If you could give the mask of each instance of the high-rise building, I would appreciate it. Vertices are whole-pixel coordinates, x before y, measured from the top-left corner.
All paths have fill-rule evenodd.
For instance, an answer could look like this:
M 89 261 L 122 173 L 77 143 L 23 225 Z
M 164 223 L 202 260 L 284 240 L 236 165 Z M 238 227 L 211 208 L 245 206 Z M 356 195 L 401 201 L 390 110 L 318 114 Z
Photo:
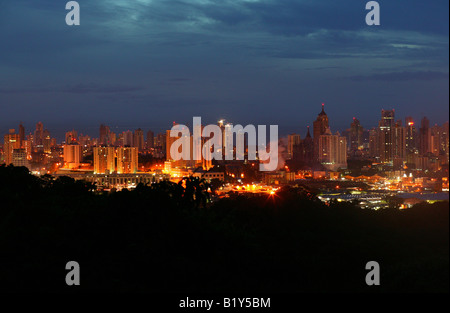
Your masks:
M 12 164 L 17 167 L 25 167 L 29 168 L 29 163 L 27 158 L 27 154 L 25 150 L 26 149 L 14 149 L 12 153 Z
M 319 114 L 316 120 L 313 124 L 313 128 L 314 150 L 314 156 L 317 161 L 319 157 L 319 142 L 320 136 L 325 134 L 325 133 L 329 127 L 329 120 L 327 115 L 324 110 L 324 104 L 322 104 L 322 110 Z
M 432 152 L 431 149 L 431 134 L 430 123 L 427 117 L 424 117 L 421 122 L 421 126 L 419 132 L 419 152 L 421 155 L 425 155 Z
M 110 138 L 110 132 L 111 132 L 109 127 L 105 125 L 101 124 L 100 127 L 100 131 L 99 144 L 104 146 L 108 146 L 111 145 Z
M 123 132 L 123 146 L 126 147 L 134 147 L 134 136 L 133 132 L 128 130 L 129 131 Z
M 142 130 L 142 129 L 138 128 L 140 129 L 135 130 L 133 140 L 133 146 L 138 148 L 138 151 L 142 151 L 144 148 L 144 134 Z
M 22 148 L 20 146 L 20 138 L 19 134 L 16 134 L 14 129 L 10 129 L 8 135 L 7 133 L 4 137 L 4 157 L 6 165 L 13 163 L 13 150 Z
M 23 142 L 25 139 L 25 129 L 23 125 L 22 126 L 22 122 L 19 126 L 19 136 L 20 146 L 23 147 Z
M 298 134 L 291 134 L 289 135 L 288 136 L 288 141 L 287 154 L 288 152 L 287 158 L 289 159 L 294 159 L 295 147 L 301 144 L 301 136 Z
M 378 134 L 378 139 L 379 149 L 378 147 L 379 157 L 381 162 L 387 164 L 393 164 L 394 156 L 394 137 L 395 115 L 395 110 L 382 110 L 382 115 L 381 119 L 379 123 Z
M 120 147 L 117 151 L 117 173 L 119 174 L 123 174 L 136 173 L 138 169 L 138 149 L 135 147 Z
M 68 144 L 64 145 L 64 158 L 65 168 L 75 168 L 79 167 L 82 161 L 82 147 L 78 144 L 73 144 L 67 145 Z
M 154 136 L 154 132 L 150 130 L 147 132 L 146 143 L 146 149 L 153 149 L 154 147 L 154 140 L 155 140 Z
M 418 155 L 418 147 L 417 149 L 418 143 L 417 132 L 414 121 L 412 117 L 408 117 L 405 119 L 406 127 L 406 136 L 405 140 L 406 158 L 407 163 L 415 163 L 415 160 Z
M 115 147 L 94 147 L 93 151 L 94 169 L 94 174 L 106 174 L 115 172 Z
M 363 144 L 363 138 L 364 130 L 358 119 L 354 118 L 353 117 L 353 122 L 351 123 L 349 135 L 350 145 L 350 150 L 354 152 L 355 151 L 359 150 L 359 149 Z
M 319 162 L 328 169 L 334 171 L 340 168 L 347 168 L 347 141 L 346 137 L 342 136 L 338 132 L 334 135 L 332 134 L 330 129 L 328 128 L 325 133 L 319 137 Z
M 41 146 L 43 145 L 44 131 L 43 124 L 42 122 L 38 122 L 36 125 L 36 129 L 34 135 L 34 145 L 37 146 Z
M 78 141 L 78 135 L 77 131 L 73 130 L 72 131 L 66 132 L 65 137 L 65 142 L 66 144 L 70 144 L 74 143 Z
M 396 167 L 402 167 L 403 163 L 406 162 L 406 131 L 404 127 L 403 128 L 402 123 L 401 121 L 397 121 L 394 126 L 393 131 L 393 165 Z

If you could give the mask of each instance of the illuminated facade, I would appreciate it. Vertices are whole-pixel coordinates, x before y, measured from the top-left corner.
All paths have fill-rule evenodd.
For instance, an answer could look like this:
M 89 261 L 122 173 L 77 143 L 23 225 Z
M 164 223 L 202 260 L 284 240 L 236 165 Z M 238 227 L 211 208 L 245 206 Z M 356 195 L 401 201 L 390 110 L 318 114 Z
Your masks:
M 115 151 L 114 147 L 94 147 L 93 152 L 94 170 L 94 174 L 104 174 L 111 173 L 115 172 Z
M 122 147 L 117 149 L 117 173 L 119 174 L 123 174 L 136 173 L 138 169 L 138 149 L 135 147 Z

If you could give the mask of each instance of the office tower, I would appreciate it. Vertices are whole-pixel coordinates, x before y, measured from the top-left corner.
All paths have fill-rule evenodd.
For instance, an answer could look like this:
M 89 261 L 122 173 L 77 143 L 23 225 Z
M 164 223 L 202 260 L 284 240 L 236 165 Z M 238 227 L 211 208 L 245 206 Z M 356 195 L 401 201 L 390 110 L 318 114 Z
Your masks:
M 382 115 L 381 119 L 379 123 L 378 134 L 378 139 L 379 149 L 378 147 L 379 157 L 381 162 L 387 164 L 393 164 L 394 156 L 394 151 L 393 147 L 394 143 L 395 110 L 382 110 Z
M 34 145 L 37 146 L 41 146 L 43 145 L 44 131 L 43 124 L 42 122 L 38 122 L 36 125 L 36 129 L 34 135 Z
M 154 147 L 154 142 L 155 140 L 153 131 L 149 130 L 147 133 L 146 142 L 146 149 L 153 149 Z
M 12 153 L 12 164 L 17 167 L 25 167 L 29 168 L 29 163 L 27 158 L 27 154 L 25 150 L 26 149 L 14 149 Z M 20 134 L 19 137 L 20 139 Z
M 319 162 L 323 165 L 328 169 L 334 171 L 340 168 L 347 168 L 347 141 L 346 137 L 342 136 L 338 132 L 334 135 L 332 134 L 330 129 L 328 128 L 325 133 L 319 137 Z
M 67 143 L 64 147 L 63 154 L 64 152 L 64 158 L 65 168 L 75 168 L 80 166 L 82 159 L 82 147 L 78 144 L 73 144 L 67 145 Z
M 324 104 L 322 104 L 322 110 L 319 114 L 316 120 L 313 124 L 313 128 L 314 150 L 314 156 L 316 160 L 318 160 L 319 154 L 319 139 L 321 135 L 325 134 L 325 133 L 329 127 L 329 120 L 327 115 L 324 110 Z
M 138 151 L 142 151 L 144 148 L 144 134 L 142 130 L 142 129 L 138 128 L 140 129 L 135 130 L 133 140 L 133 146 L 138 148 Z
M 291 134 L 289 135 L 288 136 L 288 154 L 287 158 L 289 159 L 293 159 L 294 157 L 295 147 L 301 144 L 301 136 L 297 134 Z
M 421 126 L 419 132 L 419 152 L 421 155 L 425 155 L 429 153 L 431 153 L 431 130 L 429 126 L 429 121 L 427 117 L 424 117 L 421 122 Z
M 408 117 L 405 119 L 406 127 L 406 136 L 405 140 L 406 158 L 407 163 L 415 163 L 415 159 L 418 155 L 418 147 L 417 149 L 418 143 L 417 132 L 414 121 L 413 121 L 412 117 Z
M 358 119 L 354 118 L 353 117 L 353 121 L 350 126 L 349 138 L 350 142 L 350 150 L 354 152 L 355 151 L 359 150 L 363 143 L 363 136 L 364 130 Z
M 138 169 L 138 149 L 135 147 L 120 147 L 117 151 L 117 173 L 119 174 L 123 174 L 136 173 Z
M 23 147 L 23 142 L 25 139 L 25 129 L 23 125 L 22 126 L 22 122 L 19 126 L 19 136 L 20 146 Z
M 441 153 L 441 134 L 442 130 L 441 127 L 436 124 L 431 128 L 430 147 L 430 149 L 431 153 L 435 156 L 439 156 Z
M 50 134 L 50 132 L 46 129 L 45 131 L 44 129 L 43 145 L 43 149 L 44 153 L 51 153 L 52 142 Z
M 4 157 L 6 165 L 10 165 L 13 161 L 13 150 L 16 149 L 20 149 L 20 138 L 19 134 L 16 134 L 14 129 L 10 129 L 8 135 L 7 133 L 4 137 Z
M 115 147 L 94 147 L 93 151 L 94 169 L 94 174 L 109 174 L 115 172 Z
M 99 144 L 104 146 L 108 146 L 111 145 L 110 138 L 110 134 L 111 132 L 109 127 L 105 125 L 101 124 L 100 127 L 100 131 Z
M 397 121 L 394 126 L 393 131 L 393 165 L 396 167 L 401 167 L 406 160 L 406 131 L 404 127 L 403 128 L 402 123 L 401 121 Z

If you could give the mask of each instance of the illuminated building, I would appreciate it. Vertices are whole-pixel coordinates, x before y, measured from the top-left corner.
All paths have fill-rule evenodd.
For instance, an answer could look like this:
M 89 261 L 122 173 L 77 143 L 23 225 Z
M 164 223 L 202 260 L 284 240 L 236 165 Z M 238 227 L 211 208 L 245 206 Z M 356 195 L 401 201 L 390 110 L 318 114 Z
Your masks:
M 134 147 L 134 136 L 133 132 L 129 131 L 123 132 L 123 146 L 126 147 Z
M 110 138 L 110 128 L 107 126 L 102 124 L 101 126 L 100 124 L 100 133 L 99 144 L 104 146 L 108 146 L 111 145 Z
M 394 120 L 395 116 L 395 110 L 382 110 L 382 117 L 379 123 L 378 132 L 378 153 L 377 158 L 378 156 L 381 162 L 387 164 L 393 164 L 394 156 L 394 151 L 393 147 L 394 143 L 394 128 L 395 124 Z
M 313 124 L 313 128 L 314 150 L 314 156 L 316 160 L 319 158 L 319 142 L 320 136 L 325 134 L 325 133 L 329 127 L 329 120 L 327 115 L 324 110 L 324 104 L 322 104 L 322 110 L 319 114 L 316 120 Z
M 93 150 L 94 172 L 94 174 L 104 174 L 111 173 L 115 172 L 115 151 L 114 147 L 94 147 Z
M 407 163 L 415 163 L 415 158 L 416 158 L 418 154 L 418 150 L 417 145 L 418 143 L 417 132 L 414 121 L 411 117 L 407 117 L 405 120 L 406 124 L 406 136 L 405 140 L 406 158 Z
M 297 134 L 292 134 L 288 135 L 288 159 L 293 159 L 295 148 L 296 146 L 300 145 L 301 141 L 301 136 Z
M 29 163 L 27 158 L 27 154 L 25 150 L 26 149 L 14 149 L 12 153 L 12 164 L 17 167 L 25 167 L 29 168 Z
M 325 133 L 319 137 L 319 162 L 323 165 L 328 169 L 334 171 L 340 168 L 347 168 L 347 142 L 346 137 L 342 136 L 338 132 L 334 135 L 332 135 L 331 130 L 328 128 Z
M 142 129 L 138 128 L 140 129 L 135 130 L 134 135 L 133 142 L 133 146 L 138 148 L 138 151 L 142 151 L 144 148 L 144 134 L 142 130 Z
M 15 130 L 14 129 L 10 129 L 8 134 L 4 136 L 4 151 L 5 163 L 8 165 L 12 163 L 13 163 L 13 150 L 15 149 L 19 149 L 21 148 L 20 143 L 20 136 L 19 134 L 15 134 Z
M 82 159 L 82 148 L 80 145 L 76 144 L 72 144 L 68 145 L 64 145 L 64 151 L 63 149 L 65 168 L 75 168 L 79 167 Z
M 78 135 L 76 131 L 74 130 L 73 130 L 69 132 L 66 132 L 65 137 L 65 142 L 66 144 L 70 144 L 74 143 L 78 141 Z
M 349 136 L 350 142 L 350 150 L 354 152 L 355 151 L 356 151 L 362 146 L 363 142 L 363 136 L 364 130 L 358 119 L 354 118 L 353 117 L 353 122 L 351 123 Z
M 34 145 L 38 146 L 42 146 L 43 145 L 44 131 L 42 122 L 38 122 L 36 125 L 36 129 L 34 135 Z
M 123 174 L 136 173 L 138 169 L 138 149 L 135 147 L 120 147 L 117 151 L 117 173 L 119 174 Z

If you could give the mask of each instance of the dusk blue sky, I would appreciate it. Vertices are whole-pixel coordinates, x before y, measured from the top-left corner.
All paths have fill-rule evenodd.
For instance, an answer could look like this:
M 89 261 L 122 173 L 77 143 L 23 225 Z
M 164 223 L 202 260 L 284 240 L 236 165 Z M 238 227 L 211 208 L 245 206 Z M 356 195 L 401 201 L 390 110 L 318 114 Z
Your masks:
M 118 131 L 140 128 L 157 132 L 170 128 L 172 122 L 191 123 L 193 116 L 202 116 L 204 123 L 214 123 L 221 117 L 239 124 L 278 124 L 282 134 L 297 132 L 305 135 L 306 126 L 312 125 L 324 101 L 333 132 L 347 128 L 356 116 L 366 129 L 376 126 L 382 109 L 395 109 L 398 120 L 411 115 L 417 120 L 427 115 L 433 124 L 447 122 L 449 110 L 449 2 L 445 0 L 378 1 L 381 7 L 381 26 L 366 26 L 365 19 L 367 1 L 355 0 L 108 0 L 81 0 L 81 26 L 66 26 L 65 0 L 0 0 L 0 130 L 3 134 L 23 121 L 28 133 L 39 120 L 59 139 L 65 131 L 73 128 L 96 137 L 101 122 Z

